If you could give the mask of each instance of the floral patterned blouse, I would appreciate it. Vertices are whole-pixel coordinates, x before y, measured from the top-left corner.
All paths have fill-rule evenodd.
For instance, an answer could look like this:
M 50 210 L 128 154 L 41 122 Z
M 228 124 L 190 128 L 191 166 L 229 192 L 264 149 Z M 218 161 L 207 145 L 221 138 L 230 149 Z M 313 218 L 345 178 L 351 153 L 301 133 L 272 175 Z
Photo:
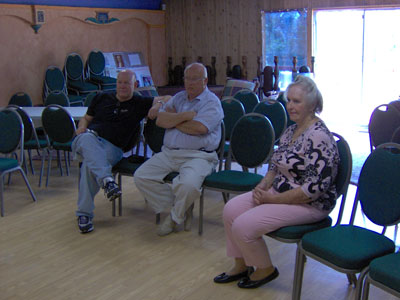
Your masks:
M 335 183 L 335 178 L 338 172 L 339 156 L 337 146 L 333 136 L 322 120 L 318 120 L 301 134 L 293 143 L 292 137 L 297 126 L 296 124 L 288 127 L 280 139 L 279 147 L 274 151 L 269 166 L 269 170 L 275 171 L 276 175 L 273 183 L 273 187 L 276 191 L 281 192 L 300 187 L 305 194 L 311 199 L 310 205 L 325 211 L 331 211 L 335 206 L 337 195 Z

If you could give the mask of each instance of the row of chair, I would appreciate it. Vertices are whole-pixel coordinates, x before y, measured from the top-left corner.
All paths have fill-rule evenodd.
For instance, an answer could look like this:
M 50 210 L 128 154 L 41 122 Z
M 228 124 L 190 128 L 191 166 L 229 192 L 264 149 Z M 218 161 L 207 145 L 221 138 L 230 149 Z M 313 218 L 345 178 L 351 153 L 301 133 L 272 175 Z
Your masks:
M 67 55 L 64 66 L 64 74 L 57 66 L 49 66 L 46 71 L 44 80 L 43 91 L 43 95 L 44 103 L 50 92 L 63 92 L 68 98 L 71 105 L 83 105 L 87 94 L 103 90 L 115 90 L 116 86 L 116 79 L 111 77 L 105 76 L 105 59 L 103 53 L 99 50 L 92 50 L 89 54 L 85 66 L 80 55 L 76 53 L 71 53 Z

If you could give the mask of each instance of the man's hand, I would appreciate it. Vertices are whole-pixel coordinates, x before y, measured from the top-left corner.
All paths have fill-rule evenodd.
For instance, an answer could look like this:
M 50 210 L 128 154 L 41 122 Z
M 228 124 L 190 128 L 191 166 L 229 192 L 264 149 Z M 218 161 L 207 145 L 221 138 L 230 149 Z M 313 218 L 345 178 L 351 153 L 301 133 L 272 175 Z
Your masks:
M 159 109 L 160 109 L 161 105 L 162 104 L 157 104 L 153 106 L 152 106 L 148 113 L 148 118 L 153 120 L 154 119 L 157 117 Z
M 78 128 L 77 128 L 75 132 L 76 134 L 77 135 L 78 135 L 82 133 L 86 132 L 87 128 L 80 127 Z

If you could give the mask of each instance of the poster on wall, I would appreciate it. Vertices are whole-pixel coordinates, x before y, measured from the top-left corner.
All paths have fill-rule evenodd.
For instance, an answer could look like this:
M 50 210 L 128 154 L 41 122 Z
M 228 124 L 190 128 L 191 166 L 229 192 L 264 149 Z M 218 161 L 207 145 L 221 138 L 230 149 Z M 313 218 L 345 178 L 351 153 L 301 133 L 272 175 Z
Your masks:
M 154 85 L 150 71 L 149 67 L 145 63 L 142 53 L 138 52 L 104 52 L 105 62 L 105 75 L 116 78 L 119 72 L 126 69 L 132 70 L 136 74 L 136 78 L 138 82 L 138 87 L 150 86 Z

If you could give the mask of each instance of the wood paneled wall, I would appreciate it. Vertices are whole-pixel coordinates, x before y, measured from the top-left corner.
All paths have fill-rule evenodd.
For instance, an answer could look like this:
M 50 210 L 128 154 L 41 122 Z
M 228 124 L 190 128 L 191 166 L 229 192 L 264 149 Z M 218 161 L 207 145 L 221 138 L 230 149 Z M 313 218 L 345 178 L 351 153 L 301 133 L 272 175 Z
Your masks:
M 400 0 L 274 0 L 170 0 L 167 1 L 166 22 L 167 55 L 173 58 L 173 66 L 181 63 L 183 55 L 187 58 L 187 63 L 197 61 L 198 56 L 203 56 L 203 64 L 210 65 L 212 56 L 216 56 L 217 84 L 224 84 L 226 79 L 226 56 L 232 56 L 232 65 L 241 64 L 241 56 L 247 56 L 248 79 L 252 80 L 257 75 L 257 56 L 262 56 L 261 10 L 279 10 L 299 8 L 306 8 L 310 10 L 320 8 L 327 8 L 400 6 Z

